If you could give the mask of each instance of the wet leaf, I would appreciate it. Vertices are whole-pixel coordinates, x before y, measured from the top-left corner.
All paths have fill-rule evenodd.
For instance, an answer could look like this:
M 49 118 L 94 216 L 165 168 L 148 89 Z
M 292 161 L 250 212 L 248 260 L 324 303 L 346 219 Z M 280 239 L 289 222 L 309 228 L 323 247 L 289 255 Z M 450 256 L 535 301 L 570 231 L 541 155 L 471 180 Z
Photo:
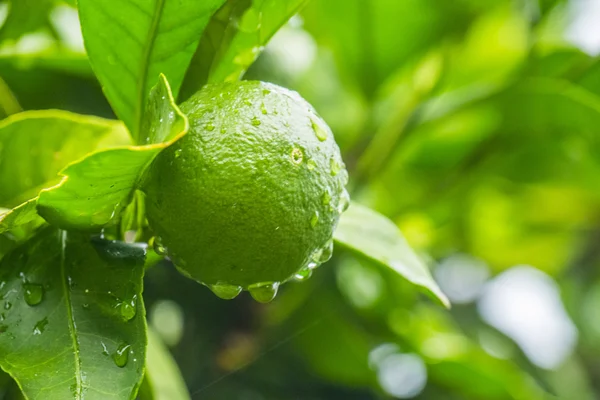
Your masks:
M 123 0 L 80 0 L 78 4 L 85 45 L 93 68 L 115 113 L 126 123 L 136 143 L 142 126 L 144 109 L 151 89 L 161 73 L 167 76 L 176 95 L 201 35 L 213 12 L 223 4 L 224 0 L 153 0 L 147 1 Z
M 65 176 L 59 185 L 41 192 L 38 202 L 38 213 L 52 224 L 67 229 L 94 230 L 115 222 L 129 202 L 133 192 L 136 188 L 146 167 L 161 150 L 186 133 L 188 129 L 188 121 L 175 104 L 166 79 L 162 74 L 159 83 L 152 91 L 145 115 L 144 132 L 146 146 L 131 146 L 93 153 L 79 162 L 71 165 L 61 172 Z
M 336 243 L 361 256 L 392 269 L 412 283 L 422 288 L 448 308 L 449 301 L 439 288 L 433 279 L 427 267 L 409 246 L 399 229 L 389 220 L 384 216 L 364 206 L 352 204 L 346 212 L 341 216 L 340 221 L 334 236 Z
M 142 379 L 146 345 L 144 307 L 141 297 L 144 256 L 129 259 L 123 264 L 108 262 L 90 242 L 90 238 L 84 235 L 46 228 L 4 257 L 0 263 L 0 291 L 3 301 L 0 316 L 0 352 L 5 355 L 0 359 L 0 364 L 19 384 L 27 398 L 48 400 L 73 398 L 82 399 L 120 399 L 133 397 Z M 129 345 L 125 363 L 121 366 L 116 364 L 116 351 L 124 345 Z M 123 303 L 135 309 L 132 313 Z

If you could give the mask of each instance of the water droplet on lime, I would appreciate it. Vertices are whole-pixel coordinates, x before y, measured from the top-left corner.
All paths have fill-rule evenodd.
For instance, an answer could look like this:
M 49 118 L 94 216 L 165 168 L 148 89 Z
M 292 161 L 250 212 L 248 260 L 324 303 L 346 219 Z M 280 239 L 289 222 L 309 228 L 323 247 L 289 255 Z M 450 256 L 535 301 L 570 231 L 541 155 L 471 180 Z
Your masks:
M 321 141 L 321 142 L 326 140 L 328 136 L 327 131 L 321 125 L 321 124 L 314 119 L 311 119 L 311 125 L 314 132 L 319 141 Z
M 307 164 L 307 169 L 311 171 L 315 169 L 317 164 L 316 163 L 313 159 L 309 159 L 306 164 Z
M 251 122 L 253 126 L 259 126 L 261 125 L 261 121 L 256 117 L 252 118 Z
M 117 349 L 113 355 L 112 357 L 113 357 L 114 362 L 118 367 L 122 368 L 126 366 L 128 361 L 130 345 L 125 343 L 122 343 Z
M 219 282 L 211 285 L 207 285 L 210 290 L 218 297 L 222 299 L 227 300 L 233 299 L 239 295 L 242 290 L 242 286 L 233 285 Z
M 334 246 L 333 239 L 331 239 L 327 241 L 327 242 L 321 250 L 317 260 L 316 261 L 320 263 L 324 263 L 330 260 L 333 254 L 333 248 Z
M 344 189 L 341 194 L 340 197 L 338 204 L 338 208 L 337 209 L 339 213 L 341 213 L 347 210 L 350 204 L 350 197 L 348 191 Z
M 279 282 L 267 282 L 263 283 L 257 283 L 249 286 L 248 290 L 253 298 L 257 301 L 261 303 L 267 303 L 271 301 L 276 297 L 279 286 Z
M 322 196 L 321 200 L 323 205 L 327 205 L 331 202 L 332 198 L 331 193 L 330 195 L 329 191 L 325 191 Z
M 24 297 L 25 300 L 28 305 L 33 306 L 38 305 L 43 299 L 44 290 L 42 285 L 33 283 L 23 283 Z
M 313 216 L 312 216 L 310 221 L 311 227 L 315 228 L 319 220 L 319 215 L 318 211 L 315 211 Z
M 337 176 L 341 169 L 341 164 L 337 161 L 335 157 L 332 157 L 330 160 L 330 172 L 331 176 Z
M 308 280 L 312 275 L 312 269 L 307 266 L 298 271 L 294 276 L 294 280 L 301 282 Z
M 268 112 L 264 103 L 262 103 L 261 106 L 261 112 L 263 115 L 267 115 L 268 113 Z
M 214 131 L 215 129 L 215 128 L 214 124 L 210 123 L 206 125 L 205 128 L 208 131 Z

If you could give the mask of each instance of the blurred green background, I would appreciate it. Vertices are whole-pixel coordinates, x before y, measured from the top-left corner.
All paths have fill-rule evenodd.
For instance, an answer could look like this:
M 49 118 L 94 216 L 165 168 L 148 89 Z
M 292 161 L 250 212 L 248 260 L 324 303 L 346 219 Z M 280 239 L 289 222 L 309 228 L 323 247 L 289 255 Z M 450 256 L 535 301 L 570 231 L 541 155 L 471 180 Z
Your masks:
M 290 87 L 309 100 L 332 127 L 350 172 L 352 199 L 375 208 L 396 222 L 411 244 L 428 262 L 438 283 L 454 304 L 448 311 L 426 299 L 396 274 L 339 252 L 306 283 L 285 285 L 274 303 L 262 306 L 244 295 L 230 302 L 217 299 L 210 291 L 178 274 L 167 261 L 147 271 L 145 294 L 149 321 L 173 352 L 194 399 L 453 399 L 600 399 L 600 201 L 600 47 L 600 0 L 313 0 L 276 35 L 246 76 Z M 109 117 L 113 115 L 85 58 L 75 8 L 56 0 L 18 0 L 24 13 L 8 15 L 8 3 L 0 1 L 0 117 L 19 110 L 56 108 Z

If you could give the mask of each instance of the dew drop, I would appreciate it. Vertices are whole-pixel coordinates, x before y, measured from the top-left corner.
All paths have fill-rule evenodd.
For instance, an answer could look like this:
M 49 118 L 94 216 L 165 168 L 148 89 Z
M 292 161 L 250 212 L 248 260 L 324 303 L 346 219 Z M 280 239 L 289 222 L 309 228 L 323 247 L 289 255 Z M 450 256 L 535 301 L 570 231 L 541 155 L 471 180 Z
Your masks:
M 215 129 L 215 128 L 214 124 L 210 123 L 208 123 L 205 127 L 206 130 L 209 131 L 214 131 Z
M 4 309 L 6 310 L 10 310 L 12 306 L 12 303 L 8 301 L 5 301 L 4 305 Z
M 327 131 L 322 127 L 320 123 L 315 120 L 311 118 L 311 125 L 314 132 L 319 141 L 324 142 L 327 138 Z
M 44 318 L 36 323 L 33 330 L 33 334 L 36 335 L 40 335 L 45 331 L 47 324 L 48 326 L 48 320 L 46 316 L 45 318 Z
M 113 355 L 112 357 L 114 361 L 115 365 L 116 365 L 121 368 L 125 367 L 127 365 L 129 354 L 129 350 L 131 346 L 131 345 L 124 343 L 122 343 L 117 349 Z
M 162 242 L 161 238 L 157 236 L 158 237 L 154 237 L 153 243 L 152 243 L 154 251 L 159 255 L 162 256 L 167 256 L 168 254 L 168 250 L 162 243 Z
M 22 287 L 24 291 L 24 298 L 26 302 L 29 306 L 33 306 L 37 305 L 42 302 L 43 298 L 44 290 L 42 285 L 33 283 L 23 283 Z
M 226 133 L 227 131 L 228 130 L 224 127 L 222 127 L 220 131 L 222 134 Z
M 302 163 L 303 159 L 303 153 L 301 149 L 297 148 L 293 148 L 291 154 L 291 158 L 292 162 L 298 165 L 299 165 Z
M 316 163 L 314 160 L 315 159 L 309 159 L 306 164 L 307 164 L 307 169 L 311 171 L 315 169 L 317 164 Z
M 242 287 L 225 283 L 220 282 L 211 285 L 207 285 L 210 290 L 218 297 L 222 299 L 227 300 L 233 299 L 239 295 L 242 291 Z
M 89 304 L 87 303 L 83 303 L 82 306 L 82 308 L 86 310 L 89 309 Z
M 0 321 L 4 321 L 6 318 L 4 313 L 0 313 Z
M 313 270 L 319 267 L 320 265 L 319 263 L 312 261 L 307 264 L 306 268 L 310 270 Z
M 294 280 L 299 281 L 297 282 L 302 282 L 307 280 L 312 276 L 313 270 L 307 266 L 298 271 L 294 276 Z
M 271 93 L 271 91 L 267 89 L 263 89 L 262 94 L 263 92 L 264 97 L 265 96 Z
M 273 300 L 276 296 L 278 290 L 279 284 L 278 282 L 266 282 L 264 283 L 257 283 L 249 286 L 248 289 L 252 297 L 257 301 L 261 303 L 267 303 Z
M 341 194 L 339 200 L 337 209 L 339 213 L 341 213 L 347 210 L 350 204 L 350 197 L 348 191 L 344 189 Z
M 262 103 L 261 106 L 261 112 L 263 115 L 267 115 L 268 113 L 268 112 L 264 103 Z
M 323 205 L 327 205 L 331 202 L 332 198 L 331 193 L 330 195 L 329 191 L 325 191 L 322 196 L 321 200 Z
M 333 239 L 329 239 L 326 243 L 324 247 L 320 250 L 320 255 L 319 253 L 318 258 L 316 261 L 320 263 L 324 263 L 330 260 L 333 254 L 333 245 L 334 247 Z
M 335 176 L 338 175 L 341 170 L 341 164 L 334 158 L 336 157 L 332 157 L 330 160 L 330 172 L 331 176 Z
M 137 312 L 137 295 L 134 295 L 131 300 L 120 303 L 120 311 L 121 315 L 125 321 L 129 321 L 134 318 Z
M 310 221 L 311 227 L 315 228 L 319 220 L 319 215 L 318 211 L 315 211 Z
M 252 103 L 249 99 L 245 99 L 244 102 L 245 105 L 252 106 Z
M 179 158 L 181 156 L 182 150 L 183 149 L 177 149 L 175 152 L 175 158 Z
M 110 354 L 104 342 L 100 342 L 103 350 L 102 349 L 102 354 L 106 356 L 109 356 Z
M 261 121 L 256 117 L 252 118 L 251 122 L 253 126 L 259 126 L 261 125 Z

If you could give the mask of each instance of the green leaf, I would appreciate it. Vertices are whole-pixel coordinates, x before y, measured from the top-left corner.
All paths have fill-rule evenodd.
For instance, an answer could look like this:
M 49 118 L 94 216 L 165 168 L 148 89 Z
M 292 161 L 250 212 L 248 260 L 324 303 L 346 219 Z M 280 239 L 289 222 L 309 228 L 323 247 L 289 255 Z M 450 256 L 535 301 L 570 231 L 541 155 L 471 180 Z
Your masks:
M 11 210 L 7 210 L 4 214 L 0 209 L 0 234 L 10 231 L 14 229 L 33 222 L 34 227 L 40 226 L 43 222 L 37 213 L 36 208 L 37 197 L 26 202 Z
M 392 269 L 412 283 L 424 289 L 448 308 L 450 304 L 431 276 L 427 267 L 412 250 L 395 224 L 382 215 L 364 206 L 352 204 L 346 212 L 342 214 L 339 224 L 334 234 L 336 243 L 361 256 Z
M 171 83 L 175 94 L 177 94 L 187 67 L 193 55 L 205 27 L 214 11 L 223 4 L 224 0 L 150 0 L 146 1 L 134 0 L 79 0 L 79 10 L 85 45 L 93 68 L 104 89 L 105 93 L 115 112 L 126 124 L 136 142 L 141 128 L 144 108 L 151 88 L 155 83 L 160 73 L 165 74 Z
M 0 119 L 4 118 L 12 114 L 22 111 L 21 107 L 14 95 L 4 80 L 0 76 Z
M 123 132 L 124 128 L 120 122 L 89 116 L 83 116 L 64 111 L 52 110 L 30 111 L 15 114 L 0 122 L 0 202 L 0 206 L 13 207 L 36 196 L 40 189 L 51 186 L 59 180 L 58 172 L 69 163 L 78 159 L 100 146 L 103 139 Z
M 173 399 L 182 400 L 189 400 L 190 396 L 184 381 L 181 375 L 178 367 L 168 350 L 162 342 L 159 336 L 150 329 L 148 331 L 148 343 L 146 361 L 146 372 L 144 380 L 140 389 L 139 396 L 141 400 L 169 400 Z
M 229 0 L 215 15 L 206 29 L 186 75 L 182 92 L 182 99 L 186 99 L 207 83 L 238 80 L 259 55 L 263 48 L 275 33 L 295 14 L 306 4 L 309 0 Z
M 0 328 L 0 366 L 17 381 L 28 399 L 122 399 L 133 398 L 142 378 L 146 344 L 146 327 L 144 306 L 141 296 L 145 249 L 138 249 L 138 257 L 129 257 L 121 263 L 109 262 L 85 235 L 78 234 L 47 228 L 4 257 L 0 264 L 0 289 L 4 303 Z
M 144 142 L 150 143 L 144 146 L 132 146 L 93 153 L 82 160 L 69 166 L 61 172 L 64 176 L 62 182 L 56 186 L 41 192 L 38 202 L 38 213 L 53 225 L 66 229 L 94 230 L 105 226 L 116 220 L 128 203 L 141 178 L 146 167 L 160 151 L 186 133 L 188 129 L 187 117 L 176 106 L 165 76 L 161 75 L 159 83 L 152 91 L 145 116 L 144 127 Z
M 12 0 L 10 3 L 8 16 L 0 29 L 0 42 L 6 40 L 16 40 L 20 38 L 25 34 L 43 29 L 50 29 L 49 16 L 56 0 Z

